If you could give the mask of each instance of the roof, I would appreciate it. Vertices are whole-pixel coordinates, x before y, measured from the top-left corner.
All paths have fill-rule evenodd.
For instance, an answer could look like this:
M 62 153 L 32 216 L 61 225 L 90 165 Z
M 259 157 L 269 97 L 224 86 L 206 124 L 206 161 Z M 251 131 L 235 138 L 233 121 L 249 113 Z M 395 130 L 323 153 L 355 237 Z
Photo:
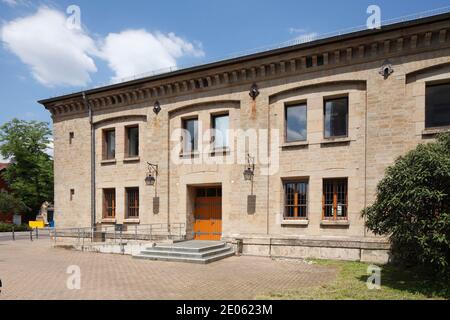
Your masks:
M 8 167 L 10 165 L 7 163 L 0 163 L 0 171 L 2 171 Z
M 138 79 L 105 86 L 51 98 L 38 101 L 42 105 L 62 100 L 80 97 L 84 93 L 88 95 L 140 84 L 151 81 L 160 80 L 191 73 L 230 65 L 278 55 L 295 51 L 307 49 L 354 39 L 366 36 L 372 36 L 409 27 L 413 27 L 438 22 L 445 21 L 450 19 L 450 12 L 437 15 L 391 24 L 378 29 L 368 29 L 330 37 L 308 42 L 256 53 L 205 64 L 156 75 L 145 77 Z

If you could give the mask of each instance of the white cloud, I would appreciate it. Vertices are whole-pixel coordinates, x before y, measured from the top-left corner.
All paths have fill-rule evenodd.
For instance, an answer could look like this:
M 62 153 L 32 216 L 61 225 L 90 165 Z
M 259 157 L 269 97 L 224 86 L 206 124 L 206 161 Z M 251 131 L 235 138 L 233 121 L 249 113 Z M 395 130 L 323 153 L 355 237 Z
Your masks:
M 66 27 L 66 15 L 56 10 L 45 7 L 41 7 L 35 14 L 22 18 L 18 18 L 3 25 L 1 32 L 1 38 L 7 48 L 16 55 L 27 65 L 31 68 L 31 72 L 35 79 L 46 86 L 60 85 L 77 86 L 85 86 L 90 80 L 90 73 L 98 71 L 91 56 L 96 52 L 95 43 L 84 31 Z
M 45 153 L 46 153 L 51 157 L 55 156 L 54 155 L 54 142 L 52 138 L 51 138 L 48 144 L 47 145 L 47 149 L 46 147 Z
M 13 7 L 19 4 L 20 2 L 20 0 L 1 0 L 1 1 L 9 6 Z
M 200 43 L 192 43 L 179 37 L 173 33 L 149 32 L 143 29 L 133 30 L 127 30 L 117 33 L 111 33 L 96 42 L 84 29 L 68 28 L 67 23 L 67 17 L 63 12 L 47 7 L 41 7 L 34 14 L 7 22 L 0 28 L 0 38 L 6 48 L 19 57 L 24 64 L 28 65 L 34 78 L 41 83 L 47 86 L 86 86 L 91 80 L 90 75 L 98 71 L 94 59 L 104 59 L 114 74 L 113 81 L 131 76 L 169 67 L 176 67 L 178 59 L 185 56 L 200 57 L 205 56 Z M 23 0 L 1 0 L 16 3 Z
M 110 68 L 115 74 L 113 81 L 154 70 L 177 66 L 177 59 L 186 56 L 203 57 L 204 53 L 200 45 L 195 45 L 177 36 L 173 33 L 165 34 L 158 32 L 152 33 L 142 29 L 137 30 L 126 30 L 119 33 L 110 33 L 104 40 L 100 49 L 100 56 L 107 61 Z

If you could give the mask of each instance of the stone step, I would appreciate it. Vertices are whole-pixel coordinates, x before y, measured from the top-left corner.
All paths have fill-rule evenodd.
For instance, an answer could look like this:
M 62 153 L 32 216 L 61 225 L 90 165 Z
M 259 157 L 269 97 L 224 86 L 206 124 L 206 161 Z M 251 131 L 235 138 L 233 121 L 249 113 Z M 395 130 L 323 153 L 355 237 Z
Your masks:
M 220 242 L 216 244 L 206 245 L 202 247 L 191 247 L 183 246 L 183 245 L 179 243 L 172 245 L 157 245 L 153 247 L 149 247 L 145 249 L 147 250 L 152 251 L 167 251 L 188 252 L 192 252 L 196 253 L 208 251 L 216 249 L 224 248 L 226 247 L 226 243 L 224 242 Z
M 161 250 L 161 247 L 157 250 L 151 249 L 145 249 L 140 252 L 141 255 L 164 256 L 183 257 L 200 258 L 204 258 L 222 253 L 232 250 L 232 247 L 228 246 L 221 246 L 221 247 L 210 249 L 212 250 L 207 250 L 196 252 L 187 251 L 179 250 L 182 248 L 177 248 L 173 251 L 169 250 Z
M 132 257 L 139 259 L 155 260 L 162 261 L 181 262 L 192 263 L 203 264 L 207 264 L 219 260 L 229 257 L 234 255 L 234 250 L 229 251 L 225 252 L 204 258 L 193 258 L 185 257 L 165 256 L 145 254 L 139 254 Z

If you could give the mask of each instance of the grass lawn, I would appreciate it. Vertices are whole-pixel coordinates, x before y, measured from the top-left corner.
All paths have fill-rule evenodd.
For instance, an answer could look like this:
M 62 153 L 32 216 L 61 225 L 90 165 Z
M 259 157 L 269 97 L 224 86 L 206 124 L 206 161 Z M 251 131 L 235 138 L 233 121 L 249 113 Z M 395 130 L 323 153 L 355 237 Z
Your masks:
M 368 278 L 367 269 L 370 264 L 358 262 L 337 261 L 323 260 L 312 260 L 311 263 L 334 268 L 338 270 L 337 278 L 333 282 L 317 287 L 297 289 L 296 291 L 273 293 L 267 296 L 259 296 L 258 299 L 267 299 L 324 300 L 340 300 L 344 299 L 359 300 L 384 300 L 425 299 L 450 299 L 450 282 L 437 281 L 432 279 L 432 275 L 422 272 L 411 270 L 401 270 L 395 266 L 387 265 L 381 267 L 381 289 L 368 290 L 366 283 Z

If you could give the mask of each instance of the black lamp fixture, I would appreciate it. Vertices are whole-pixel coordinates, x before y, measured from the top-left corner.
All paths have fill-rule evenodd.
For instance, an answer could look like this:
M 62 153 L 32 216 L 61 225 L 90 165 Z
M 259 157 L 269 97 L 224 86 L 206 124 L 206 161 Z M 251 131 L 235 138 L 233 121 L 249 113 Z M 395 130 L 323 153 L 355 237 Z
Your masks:
M 147 161 L 148 169 L 148 173 L 146 179 L 145 177 L 145 181 L 146 185 L 150 186 L 154 186 L 155 185 L 158 174 L 158 165 L 156 164 L 152 164 L 148 162 Z
M 380 76 L 381 74 L 385 80 L 388 79 L 391 74 L 394 73 L 394 70 L 392 65 L 390 61 L 389 60 L 385 60 L 379 72 Z
M 252 99 L 255 100 L 258 96 L 260 93 L 258 87 L 256 83 L 253 83 L 250 89 L 250 90 L 249 94 Z
M 156 101 L 154 104 L 153 111 L 157 116 L 161 110 L 161 106 L 159 102 L 160 101 Z
M 245 181 L 253 181 L 254 174 L 255 168 L 255 159 L 248 154 L 247 157 L 247 163 L 248 163 L 247 167 L 244 171 L 243 173 Z

